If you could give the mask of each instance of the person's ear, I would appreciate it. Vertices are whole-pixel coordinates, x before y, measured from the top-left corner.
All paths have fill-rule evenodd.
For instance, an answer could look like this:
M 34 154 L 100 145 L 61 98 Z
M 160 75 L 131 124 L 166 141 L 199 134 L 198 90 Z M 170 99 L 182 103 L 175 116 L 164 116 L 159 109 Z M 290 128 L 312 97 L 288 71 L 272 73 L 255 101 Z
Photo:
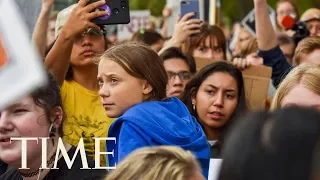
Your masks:
M 143 87 L 142 91 L 143 95 L 148 95 L 152 92 L 153 88 L 150 83 L 148 83 L 145 79 L 143 83 Z
M 53 121 L 52 124 L 53 122 L 56 129 L 57 127 L 57 130 L 62 123 L 63 117 L 63 111 L 61 107 L 59 106 L 57 107 L 55 107 L 52 114 L 53 118 L 52 116 Z
M 192 104 L 195 105 L 196 105 L 196 95 L 197 93 L 195 88 L 192 88 L 191 91 L 191 96 Z

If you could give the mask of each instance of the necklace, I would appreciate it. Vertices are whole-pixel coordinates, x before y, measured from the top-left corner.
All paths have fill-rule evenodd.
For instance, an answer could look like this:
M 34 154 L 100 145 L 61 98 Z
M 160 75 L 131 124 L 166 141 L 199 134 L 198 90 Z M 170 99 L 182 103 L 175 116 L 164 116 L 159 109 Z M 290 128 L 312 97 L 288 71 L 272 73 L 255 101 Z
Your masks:
M 39 170 L 41 169 L 39 169 L 32 172 L 26 173 L 24 173 L 20 172 L 20 174 L 24 177 L 31 177 L 35 176 L 39 174 Z M 47 162 L 47 167 L 52 164 L 55 159 L 55 157 L 56 153 L 55 152 Z M 40 170 L 43 171 L 43 169 Z

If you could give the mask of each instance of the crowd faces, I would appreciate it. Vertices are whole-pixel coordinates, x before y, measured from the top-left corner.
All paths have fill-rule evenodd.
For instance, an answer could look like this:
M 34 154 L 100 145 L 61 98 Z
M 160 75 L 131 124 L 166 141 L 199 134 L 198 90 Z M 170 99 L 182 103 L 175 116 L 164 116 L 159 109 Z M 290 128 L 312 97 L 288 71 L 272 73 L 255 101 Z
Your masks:
M 0 179 L 26 180 L 43 179 L 138 179 L 172 179 L 200 180 L 207 179 L 210 171 L 210 159 L 224 159 L 219 179 L 223 180 L 240 179 L 287 179 L 290 173 L 300 175 L 297 171 L 288 171 L 295 169 L 317 176 L 316 165 L 305 168 L 311 159 L 317 157 L 315 153 L 318 124 L 312 120 L 317 118 L 320 107 L 320 59 L 320 10 L 315 8 L 309 9 L 300 16 L 296 4 L 289 0 L 279 0 L 276 5 L 276 15 L 277 29 L 273 29 L 269 16 L 267 0 L 253 0 L 255 7 L 256 35 L 252 34 L 247 28 L 239 25 L 230 40 L 219 25 L 211 25 L 199 19 L 194 19 L 195 13 L 191 12 L 179 18 L 175 24 L 172 36 L 164 38 L 156 27 L 149 29 L 141 28 L 135 32 L 129 42 L 117 43 L 116 30 L 110 27 L 94 24 L 92 19 L 113 13 L 106 11 L 95 11 L 106 1 L 96 1 L 88 5 L 89 0 L 82 0 L 64 9 L 55 17 L 49 18 L 52 1 L 43 0 L 43 6 L 32 37 L 43 60 L 44 66 L 49 72 L 49 85 L 39 89 L 16 102 L 0 110 Z M 264 111 L 252 115 L 247 104 L 252 96 L 246 87 L 251 84 L 247 77 L 243 76 L 243 72 L 253 66 L 272 66 L 272 74 L 274 97 L 267 95 L 271 105 L 270 112 Z M 21 165 L 21 142 L 10 142 L 10 137 L 48 137 L 47 146 L 47 156 L 49 160 L 55 156 L 55 150 L 61 137 L 68 155 L 75 155 L 74 168 L 66 169 L 66 163 L 59 155 L 58 163 L 61 170 L 39 170 L 41 163 L 41 145 L 31 141 L 27 143 L 28 165 L 30 169 L 18 169 Z M 96 147 L 95 138 L 105 138 L 116 137 L 116 143 L 109 141 L 100 141 L 100 152 L 109 152 L 109 154 L 100 154 L 101 166 L 118 167 L 108 173 L 103 170 L 81 170 L 81 157 L 76 148 L 80 139 L 84 139 L 84 148 L 91 168 L 94 162 Z M 296 45 L 294 39 L 294 31 L 288 30 L 282 25 L 282 19 L 287 15 L 306 23 L 310 36 L 303 39 Z M 305 151 L 293 150 L 301 140 L 306 146 Z M 299 166 L 294 166 L 294 158 L 299 159 Z M 53 162 L 48 160 L 48 166 L 53 168 Z M 302 121 L 302 117 L 309 118 L 310 122 Z M 267 169 L 260 163 L 262 159 L 266 164 Z M 252 88 L 259 88 L 253 83 Z

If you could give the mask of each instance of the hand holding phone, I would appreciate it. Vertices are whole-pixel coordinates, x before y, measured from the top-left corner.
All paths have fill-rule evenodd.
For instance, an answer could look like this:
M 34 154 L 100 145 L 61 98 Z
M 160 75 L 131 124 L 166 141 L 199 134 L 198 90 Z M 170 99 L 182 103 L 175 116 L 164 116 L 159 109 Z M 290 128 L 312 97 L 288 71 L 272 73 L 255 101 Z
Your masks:
M 64 24 L 61 30 L 61 34 L 62 32 L 66 38 L 74 38 L 80 34 L 81 34 L 90 28 L 94 28 L 99 29 L 99 26 L 90 21 L 93 19 L 97 17 L 103 16 L 107 14 L 105 11 L 96 12 L 92 12 L 95 11 L 93 10 L 104 4 L 106 2 L 100 1 L 96 1 L 98 2 L 93 3 L 89 6 L 87 6 L 87 0 L 80 0 L 78 3 L 68 7 L 68 8 L 63 10 L 66 12 L 62 12 L 68 14 L 69 14 L 67 22 L 65 23 Z
M 129 4 L 129 0 L 106 0 L 106 3 L 99 7 L 93 10 L 96 11 L 104 11 L 108 12 L 108 14 L 104 16 L 102 16 L 92 19 L 92 22 L 98 25 L 103 25 L 122 24 L 128 24 L 130 21 L 130 15 Z M 87 3 L 90 4 L 94 3 L 100 0 L 91 0 Z
M 196 0 L 190 0 L 186 1 L 182 1 L 181 4 L 181 15 L 176 24 L 174 30 L 171 42 L 177 46 L 181 46 L 181 44 L 187 40 L 190 36 L 196 36 L 200 34 L 201 32 L 202 21 L 199 18 L 199 10 L 198 1 Z

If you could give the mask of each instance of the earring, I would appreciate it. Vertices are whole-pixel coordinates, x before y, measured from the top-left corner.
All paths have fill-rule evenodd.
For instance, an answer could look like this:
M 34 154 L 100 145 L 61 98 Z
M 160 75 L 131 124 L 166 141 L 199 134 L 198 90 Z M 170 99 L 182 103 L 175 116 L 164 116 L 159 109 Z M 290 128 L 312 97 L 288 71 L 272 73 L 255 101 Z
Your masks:
M 196 106 L 193 102 L 192 106 L 193 104 L 193 110 L 196 111 Z
M 49 137 L 52 138 L 56 136 L 56 128 L 54 127 L 54 123 L 51 123 L 49 130 Z

